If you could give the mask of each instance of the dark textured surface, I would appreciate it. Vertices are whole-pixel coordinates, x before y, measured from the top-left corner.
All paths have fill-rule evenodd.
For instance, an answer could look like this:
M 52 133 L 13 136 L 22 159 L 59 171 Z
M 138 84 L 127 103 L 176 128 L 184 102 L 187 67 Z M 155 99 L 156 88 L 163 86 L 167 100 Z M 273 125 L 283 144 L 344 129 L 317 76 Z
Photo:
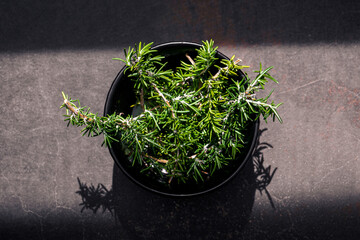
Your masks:
M 311 0 L 293 1 L 280 0 L 276 1 L 241 1 L 231 0 L 223 1 L 219 0 L 205 1 L 178 1 L 174 0 L 149 2 L 142 0 L 122 1 L 110 0 L 106 1 L 84 0 L 44 1 L 22 0 L 15 1 L 5 0 L 0 3 L 1 20 L 0 25 L 1 42 L 0 50 L 15 50 L 53 48 L 94 48 L 124 47 L 139 41 L 152 41 L 159 42 L 184 40 L 197 42 L 211 37 L 223 44 L 282 44 L 286 43 L 305 44 L 317 42 L 328 43 L 336 42 L 349 43 L 357 40 L 360 33 L 359 16 L 359 2 L 357 1 Z
M 358 1 L 241 1 L 133 1 L 42 1 L 1 1 L 0 6 L 0 55 L 1 97 L 0 144 L 0 239 L 8 239 L 250 239 L 360 239 L 360 233 L 360 54 L 360 10 Z M 62 100 L 61 91 L 78 98 L 96 112 L 102 113 L 108 89 L 122 65 L 110 58 L 122 56 L 122 49 L 139 41 L 159 43 L 172 40 L 197 42 L 210 38 L 214 39 L 220 51 L 229 56 L 235 54 L 255 70 L 261 61 L 264 66 L 275 65 L 273 73 L 281 85 L 270 84 L 268 89 L 275 88 L 274 98 L 285 103 L 280 110 L 284 123 L 261 123 L 261 129 L 269 129 L 262 134 L 258 153 L 239 177 L 218 191 L 197 198 L 175 199 L 152 194 L 134 185 L 114 166 L 108 150 L 100 147 L 102 138 L 88 139 L 80 136 L 79 129 L 67 128 L 59 108 Z M 75 192 L 80 190 L 77 178 L 88 186 L 102 184 L 111 191 L 98 198 L 83 198 Z M 83 200 L 93 209 L 101 205 L 95 214 L 88 208 L 81 212 Z M 263 171 L 270 166 L 273 177 L 270 184 Z M 107 210 L 102 211 L 104 207 L 112 209 L 113 215 Z

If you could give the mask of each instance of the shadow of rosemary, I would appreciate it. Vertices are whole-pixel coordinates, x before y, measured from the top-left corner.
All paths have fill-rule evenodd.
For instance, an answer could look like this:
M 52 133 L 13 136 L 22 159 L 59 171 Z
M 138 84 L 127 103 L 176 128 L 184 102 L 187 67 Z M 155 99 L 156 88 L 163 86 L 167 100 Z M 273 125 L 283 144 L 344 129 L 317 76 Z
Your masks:
M 85 209 L 87 209 L 93 211 L 93 213 L 97 213 L 98 209 L 102 209 L 103 213 L 107 210 L 112 214 L 115 206 L 113 202 L 114 200 L 112 187 L 109 191 L 103 184 L 99 183 L 96 188 L 93 184 L 90 184 L 89 186 L 85 183 L 81 182 L 79 178 L 77 178 L 79 185 L 80 190 L 76 192 L 76 193 L 80 195 L 82 199 L 82 203 L 78 205 L 83 206 L 81 210 L 82 213 Z
M 90 210 L 97 214 L 98 209 L 102 209 L 102 212 L 109 211 L 113 215 L 116 205 L 115 199 L 115 195 L 113 189 L 108 190 L 103 184 L 99 183 L 96 188 L 91 182 L 89 186 L 78 178 L 77 178 L 79 185 L 79 189 L 76 193 L 80 195 L 83 201 L 78 205 L 82 206 L 81 213 L 85 210 Z M 277 168 L 271 171 L 271 165 L 264 167 L 264 159 L 263 150 L 268 149 L 274 147 L 272 145 L 266 142 L 260 142 L 260 138 L 263 133 L 268 129 L 264 128 L 265 129 L 260 130 L 257 139 L 256 149 L 255 149 L 252 160 L 254 168 L 254 181 L 248 181 L 254 184 L 255 189 L 260 192 L 261 196 L 264 191 L 273 209 L 275 209 L 275 206 L 271 196 L 267 188 L 271 182 L 276 172 Z
M 260 144 L 260 138 L 263 133 L 267 130 L 267 128 L 263 128 L 265 129 L 259 130 L 259 136 L 258 136 L 256 148 L 253 155 L 253 159 L 255 175 L 255 188 L 260 192 L 261 196 L 263 192 L 264 191 L 273 209 L 275 209 L 275 206 L 271 196 L 267 188 L 271 182 L 274 176 L 277 169 L 276 167 L 272 172 L 271 169 L 271 165 L 270 165 L 265 168 L 264 163 L 263 149 L 264 150 L 269 148 L 273 148 L 274 147 L 270 144 L 266 142 L 261 142 Z

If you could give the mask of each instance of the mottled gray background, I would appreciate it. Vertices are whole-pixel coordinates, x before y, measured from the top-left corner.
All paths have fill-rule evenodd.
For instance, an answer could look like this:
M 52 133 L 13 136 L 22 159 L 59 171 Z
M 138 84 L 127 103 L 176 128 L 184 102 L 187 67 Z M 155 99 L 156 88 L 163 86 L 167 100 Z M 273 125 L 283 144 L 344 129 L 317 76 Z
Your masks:
M 4 1 L 0 2 L 0 74 L 1 78 L 0 133 L 0 239 L 174 239 L 178 237 L 182 239 L 272 239 L 360 239 L 360 71 L 360 1 L 309 1 L 236 1 L 232 0 L 192 1 L 146 1 L 142 0 L 120 1 L 97 1 L 91 0 L 67 1 Z M 160 43 L 168 41 L 187 41 L 198 42 L 213 38 L 220 51 L 229 56 L 234 54 L 256 70 L 260 61 L 266 66 L 274 65 L 273 75 L 280 81 L 279 85 L 270 84 L 268 89 L 275 88 L 274 99 L 285 103 L 279 111 L 285 123 L 261 123 L 261 129 L 266 129 L 260 139 L 260 153 L 234 181 L 210 195 L 192 199 L 170 199 L 149 193 L 133 184 L 115 167 L 107 149 L 100 147 L 102 138 L 88 139 L 80 136 L 78 128 L 67 128 L 59 108 L 62 101 L 61 91 L 78 98 L 95 112 L 102 113 L 107 93 L 114 78 L 123 65 L 111 57 L 123 57 L 122 49 L 140 41 Z M 81 212 L 83 202 L 79 194 L 78 178 L 89 186 L 102 183 L 109 191 L 114 184 L 113 197 L 101 203 L 116 207 L 116 215 L 101 209 L 95 213 L 88 209 Z M 262 167 L 277 171 L 264 190 L 256 181 L 262 178 L 254 173 L 254 165 L 262 159 Z

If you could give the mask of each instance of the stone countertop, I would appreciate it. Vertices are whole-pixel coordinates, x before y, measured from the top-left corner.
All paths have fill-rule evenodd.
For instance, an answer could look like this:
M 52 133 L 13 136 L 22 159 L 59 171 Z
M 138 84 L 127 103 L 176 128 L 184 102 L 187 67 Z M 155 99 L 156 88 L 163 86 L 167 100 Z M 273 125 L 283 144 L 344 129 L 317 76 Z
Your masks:
M 0 236 L 4 239 L 218 239 L 346 239 L 358 239 L 360 235 L 360 52 L 359 2 L 352 1 L 339 5 L 334 1 L 268 2 L 264 5 L 253 1 L 221 1 L 193 2 L 159 1 L 149 4 L 145 1 L 135 0 L 117 4 L 115 0 L 100 4 L 93 1 L 66 1 L 54 3 L 36 3 L 4 1 L 0 4 L 0 73 L 1 78 L 0 171 Z M 221 51 L 228 56 L 235 55 L 256 70 L 260 62 L 265 66 L 274 66 L 273 74 L 279 81 L 279 85 L 269 83 L 267 90 L 275 89 L 273 98 L 285 104 L 278 109 L 285 123 L 261 121 L 262 132 L 257 153 L 237 177 L 220 189 L 210 194 L 193 198 L 179 199 L 170 198 L 151 193 L 133 184 L 116 167 L 107 149 L 101 146 L 102 138 L 83 138 L 75 127 L 67 128 L 62 116 L 64 110 L 59 108 L 62 101 L 61 91 L 80 99 L 83 105 L 91 106 L 93 111 L 102 113 L 107 94 L 113 80 L 123 65 L 111 58 L 124 56 L 122 49 L 140 41 L 160 43 L 173 40 L 198 42 L 213 38 Z M 105 191 L 102 198 L 82 198 L 78 191 L 88 189 L 92 186 Z

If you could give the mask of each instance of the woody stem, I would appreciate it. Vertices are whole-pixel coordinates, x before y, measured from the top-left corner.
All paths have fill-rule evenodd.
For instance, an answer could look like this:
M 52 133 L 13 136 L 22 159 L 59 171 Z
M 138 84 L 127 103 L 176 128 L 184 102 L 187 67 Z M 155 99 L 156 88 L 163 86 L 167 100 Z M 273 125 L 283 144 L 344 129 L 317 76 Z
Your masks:
M 66 105 L 67 109 L 68 109 L 75 114 L 80 116 L 80 117 L 88 122 L 94 121 L 93 120 L 93 119 L 86 116 L 80 113 L 78 108 L 75 107 L 71 102 L 66 99 L 64 99 L 64 104 Z

